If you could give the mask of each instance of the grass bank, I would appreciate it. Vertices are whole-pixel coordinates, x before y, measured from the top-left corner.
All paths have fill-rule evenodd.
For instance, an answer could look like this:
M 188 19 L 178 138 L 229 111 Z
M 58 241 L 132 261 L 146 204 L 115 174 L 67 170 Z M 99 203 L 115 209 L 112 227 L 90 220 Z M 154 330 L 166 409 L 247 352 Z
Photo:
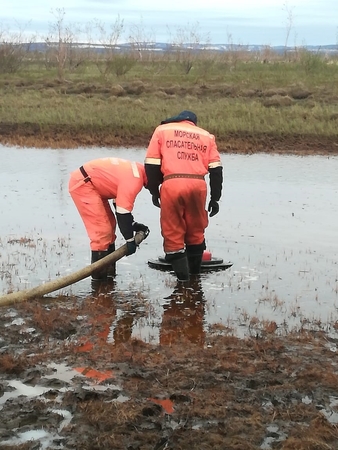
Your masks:
M 161 61 L 135 64 L 124 76 L 104 76 L 89 62 L 78 70 L 69 71 L 61 78 L 57 76 L 57 71 L 32 62 L 16 74 L 0 74 L 0 141 L 4 144 L 11 144 L 41 147 L 114 146 L 146 146 L 154 128 L 161 120 L 184 109 L 192 109 L 198 116 L 200 125 L 215 134 L 220 150 L 234 152 L 256 152 L 269 151 L 293 153 L 301 152 L 318 153 L 338 153 L 338 67 L 335 61 L 330 63 L 320 60 L 314 65 L 305 65 L 304 61 L 288 63 L 281 61 L 264 64 L 253 61 L 238 61 L 234 67 L 226 63 L 211 61 L 207 71 L 201 61 L 197 61 L 188 75 L 181 72 L 179 63 L 172 63 L 163 70 Z

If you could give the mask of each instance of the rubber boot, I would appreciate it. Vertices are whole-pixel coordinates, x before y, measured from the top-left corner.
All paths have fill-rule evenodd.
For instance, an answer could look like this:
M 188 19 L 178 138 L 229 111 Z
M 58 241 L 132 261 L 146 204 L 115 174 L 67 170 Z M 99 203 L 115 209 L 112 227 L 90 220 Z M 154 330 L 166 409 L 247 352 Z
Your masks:
M 186 247 L 186 251 L 188 259 L 189 268 L 190 274 L 194 275 L 198 275 L 201 271 L 201 267 L 203 255 L 203 253 L 206 248 L 205 239 L 201 244 L 193 245 L 187 245 Z
M 203 253 L 198 253 L 200 254 L 189 255 L 188 253 L 188 260 L 189 270 L 190 274 L 195 275 L 196 275 L 200 274 L 201 270 L 201 265 L 202 261 Z
M 167 254 L 165 258 L 167 262 L 170 262 L 178 280 L 182 282 L 189 281 L 189 271 L 188 260 L 186 254 L 187 253 L 177 253 L 173 254 Z
M 107 279 L 107 273 L 108 269 L 109 268 L 105 267 L 103 269 L 97 270 L 92 273 L 92 280 L 95 281 L 102 281 Z M 93 265 L 93 263 L 98 261 L 108 255 L 108 250 L 104 250 L 106 251 L 92 251 L 91 258 L 91 262 Z
M 107 272 L 108 276 L 109 277 L 114 277 L 116 274 L 116 262 L 115 262 L 108 266 Z M 110 254 L 114 252 L 115 250 L 115 243 L 111 243 L 108 248 L 108 254 Z

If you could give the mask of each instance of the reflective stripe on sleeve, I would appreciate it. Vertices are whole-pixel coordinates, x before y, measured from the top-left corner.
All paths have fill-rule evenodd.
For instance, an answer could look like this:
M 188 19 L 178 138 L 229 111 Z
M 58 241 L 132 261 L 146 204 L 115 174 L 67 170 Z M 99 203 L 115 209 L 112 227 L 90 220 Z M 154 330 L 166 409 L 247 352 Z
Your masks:
M 161 165 L 161 159 L 159 158 L 145 158 L 145 162 L 146 164 Z
M 119 206 L 116 207 L 116 212 L 122 214 L 130 213 L 130 211 L 126 209 Z
M 131 164 L 132 170 L 134 177 L 139 178 L 140 178 L 140 176 L 138 168 L 136 162 L 132 162 Z
M 217 162 L 212 162 L 208 164 L 208 168 L 213 169 L 211 168 L 222 167 L 222 165 L 221 161 L 215 161 Z

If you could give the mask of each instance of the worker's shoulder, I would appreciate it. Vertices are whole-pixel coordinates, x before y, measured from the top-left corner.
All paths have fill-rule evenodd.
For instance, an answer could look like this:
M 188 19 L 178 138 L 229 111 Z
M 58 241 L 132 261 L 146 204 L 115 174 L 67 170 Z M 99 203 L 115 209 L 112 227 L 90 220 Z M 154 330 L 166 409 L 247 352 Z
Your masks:
M 201 127 L 195 126 L 195 133 L 197 133 L 203 136 L 213 139 L 215 139 L 215 137 L 212 133 L 205 129 Z

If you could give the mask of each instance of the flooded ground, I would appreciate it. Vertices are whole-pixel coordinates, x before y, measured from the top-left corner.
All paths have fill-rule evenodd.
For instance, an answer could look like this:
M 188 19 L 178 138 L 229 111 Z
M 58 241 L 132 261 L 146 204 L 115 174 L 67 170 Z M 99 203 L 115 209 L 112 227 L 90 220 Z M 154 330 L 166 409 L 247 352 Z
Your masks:
M 134 213 L 135 219 L 148 225 L 151 232 L 135 254 L 118 260 L 118 274 L 115 281 L 100 291 L 94 290 L 89 278 L 39 300 L 1 308 L 0 320 L 0 448 L 15 449 L 191 449 L 336 449 L 338 444 L 337 354 L 338 300 L 337 230 L 338 216 L 338 157 L 261 155 L 248 156 L 223 154 L 224 186 L 219 214 L 212 218 L 206 233 L 207 246 L 213 255 L 234 263 L 230 270 L 202 274 L 187 291 L 178 291 L 173 274 L 152 269 L 146 261 L 163 254 L 159 223 L 159 210 L 152 205 L 148 191 L 144 190 L 137 199 Z M 81 220 L 69 196 L 67 187 L 69 173 L 88 160 L 103 156 L 116 156 L 143 161 L 144 149 L 112 149 L 43 150 L 0 147 L 2 162 L 0 169 L 1 200 L 0 293 L 31 288 L 82 268 L 91 261 L 88 240 Z M 120 234 L 117 245 L 124 244 Z
M 214 256 L 233 262 L 232 268 L 226 271 L 202 275 L 202 295 L 205 306 L 204 325 L 220 322 L 236 330 L 239 335 L 244 335 L 251 320 L 275 320 L 279 327 L 289 330 L 304 324 L 307 320 L 325 323 L 334 321 L 337 313 L 338 287 L 337 243 L 338 203 L 337 189 L 338 157 L 308 157 L 256 155 L 247 156 L 223 154 L 224 185 L 219 214 L 211 219 L 206 234 L 207 246 Z M 93 158 L 114 155 L 143 162 L 144 153 L 142 149 L 114 149 L 40 150 L 2 147 L 1 184 L 2 200 L 0 204 L 1 222 L 1 278 L 0 287 L 2 293 L 34 287 L 44 282 L 73 272 L 90 263 L 90 251 L 84 227 L 68 193 L 67 185 L 69 173 L 83 163 Z M 148 225 L 152 232 L 135 255 L 119 260 L 115 291 L 134 300 L 141 295 L 151 306 L 152 312 L 150 320 L 135 321 L 132 326 L 132 335 L 147 341 L 158 342 L 163 306 L 175 287 L 174 275 L 148 268 L 147 260 L 163 255 L 159 223 L 159 210 L 152 205 L 149 192 L 144 189 L 137 198 L 134 213 L 135 219 Z M 64 290 L 63 294 L 84 297 L 91 293 L 90 279 L 86 279 Z M 119 233 L 118 246 L 124 243 Z M 137 302 L 132 302 L 137 309 Z

